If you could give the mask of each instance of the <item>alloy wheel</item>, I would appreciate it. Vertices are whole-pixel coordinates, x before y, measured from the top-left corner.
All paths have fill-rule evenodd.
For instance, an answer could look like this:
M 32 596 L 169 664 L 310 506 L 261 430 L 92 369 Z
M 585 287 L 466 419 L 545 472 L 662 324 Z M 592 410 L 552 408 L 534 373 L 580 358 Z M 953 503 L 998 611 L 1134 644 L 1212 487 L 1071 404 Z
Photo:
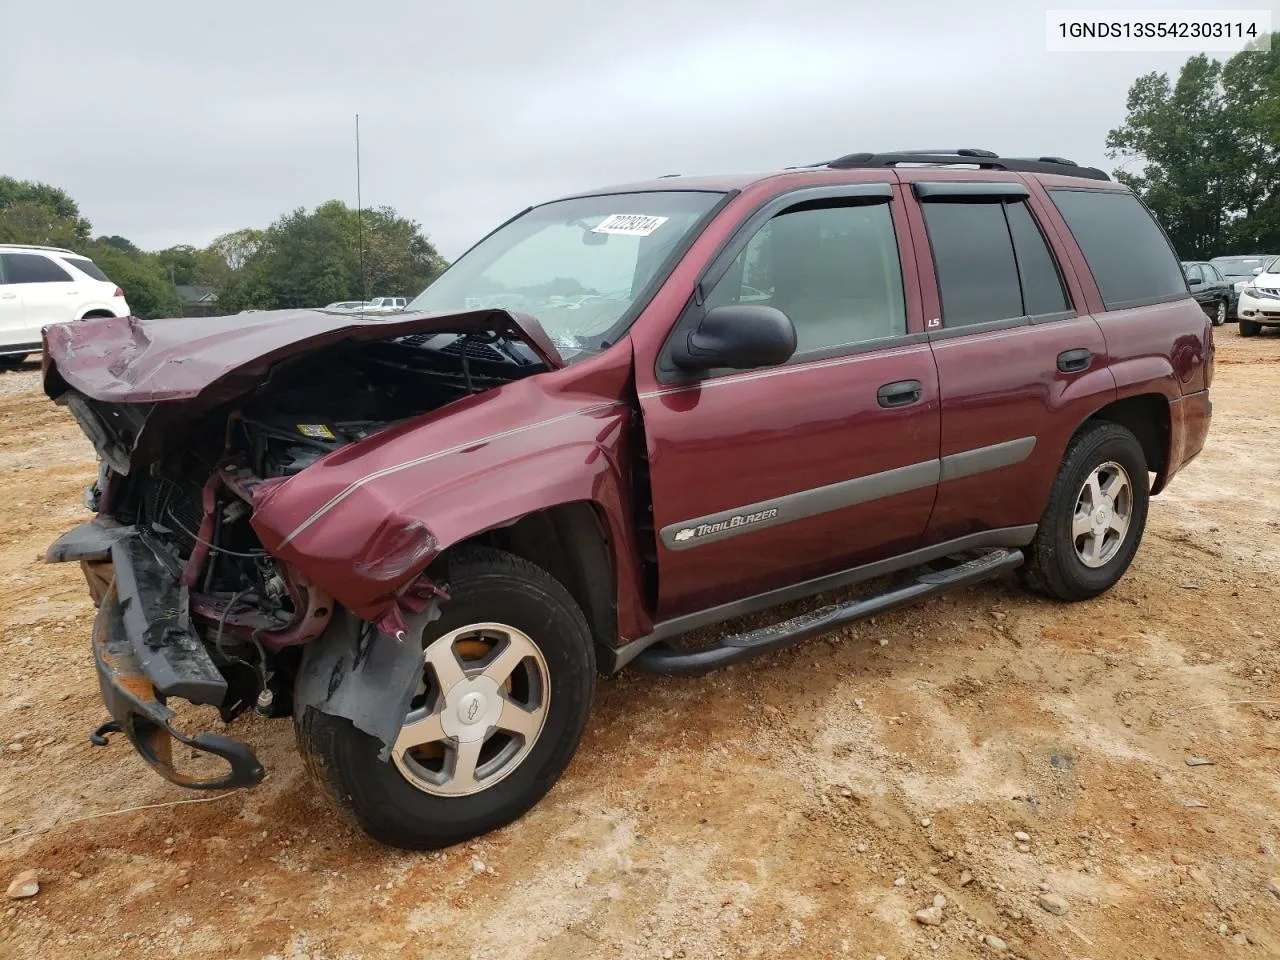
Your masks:
M 1133 513 L 1133 489 L 1129 475 L 1124 468 L 1114 461 L 1108 461 L 1094 468 L 1079 490 L 1072 521 L 1072 540 L 1079 560 L 1090 568 L 1102 567 L 1112 559 L 1120 549 L 1128 533 Z
M 522 631 L 500 623 L 478 623 L 456 629 L 427 644 L 423 654 L 424 672 L 404 724 L 392 749 L 392 758 L 402 775 L 417 789 L 437 796 L 463 796 L 479 792 L 501 781 L 518 767 L 535 744 L 546 720 L 550 694 L 548 663 L 535 643 Z

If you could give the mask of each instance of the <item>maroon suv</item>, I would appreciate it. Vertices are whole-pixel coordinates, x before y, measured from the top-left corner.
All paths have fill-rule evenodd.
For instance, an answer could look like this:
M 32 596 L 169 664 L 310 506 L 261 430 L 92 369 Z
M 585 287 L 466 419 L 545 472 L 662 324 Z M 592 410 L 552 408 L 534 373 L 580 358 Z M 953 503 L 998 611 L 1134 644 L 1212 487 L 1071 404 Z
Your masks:
M 80 560 L 99 610 L 92 641 L 109 720 L 93 740 L 119 730 L 164 777 L 197 788 L 257 783 L 264 771 L 246 744 L 216 733 L 187 734 L 166 703 L 173 697 L 218 707 L 227 721 L 247 709 L 294 719 L 300 751 L 325 794 L 376 839 L 414 849 L 454 843 L 509 821 L 538 801 L 566 766 L 582 734 L 598 672 L 696 673 L 781 648 L 840 624 L 1018 568 L 1029 587 L 1065 601 L 1094 597 L 1118 581 L 1140 544 L 1150 497 L 1203 447 L 1211 412 L 1212 332 L 1161 229 L 1134 195 L 1099 171 L 1057 158 L 1013 159 L 967 150 L 940 154 L 860 154 L 760 177 L 674 178 L 585 193 L 528 209 L 484 238 L 402 312 L 367 317 L 308 309 L 185 321 L 96 320 L 46 329 L 45 391 L 76 416 L 102 460 L 86 501 L 97 516 L 50 547 L 49 560 Z M 697 628 L 872 578 L 887 586 L 704 646 L 667 642 Z

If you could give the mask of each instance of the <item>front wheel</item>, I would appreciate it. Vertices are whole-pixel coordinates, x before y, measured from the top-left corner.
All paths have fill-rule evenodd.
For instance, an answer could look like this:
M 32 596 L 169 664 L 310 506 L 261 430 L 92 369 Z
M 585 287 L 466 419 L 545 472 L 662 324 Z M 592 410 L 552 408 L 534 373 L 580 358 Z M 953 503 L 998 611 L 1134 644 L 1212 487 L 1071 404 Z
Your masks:
M 1260 333 L 1261 329 L 1261 324 L 1256 322 L 1241 319 L 1239 322 L 1239 332 L 1242 337 L 1251 337 Z
M 424 628 L 416 640 L 423 648 L 422 674 L 389 763 L 378 758 L 382 743 L 346 721 L 309 708 L 296 721 L 297 742 L 309 769 L 326 794 L 353 823 L 381 842 L 408 849 L 433 849 L 464 841 L 514 820 L 535 804 L 551 787 L 567 765 L 581 739 L 594 690 L 595 663 L 590 631 L 578 606 L 560 583 L 534 564 L 493 548 L 467 548 L 449 561 L 450 598 L 441 608 L 441 617 Z
M 1097 422 L 1081 428 L 1068 447 L 1022 572 L 1025 581 L 1035 590 L 1065 601 L 1083 600 L 1100 594 L 1115 584 L 1129 567 L 1143 535 L 1149 502 L 1148 466 L 1140 443 L 1128 429 L 1110 422 Z

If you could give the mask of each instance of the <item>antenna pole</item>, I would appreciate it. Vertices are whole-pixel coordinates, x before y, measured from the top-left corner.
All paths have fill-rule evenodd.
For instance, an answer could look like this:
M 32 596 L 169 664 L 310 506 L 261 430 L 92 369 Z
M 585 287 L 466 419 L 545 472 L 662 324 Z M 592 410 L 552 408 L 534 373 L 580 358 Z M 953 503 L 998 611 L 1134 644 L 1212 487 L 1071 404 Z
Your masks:
M 356 164 L 357 182 L 357 214 L 358 236 L 360 283 L 360 295 L 362 301 L 368 301 L 368 293 L 365 275 L 365 264 L 363 240 L 363 218 L 361 188 L 359 116 L 357 112 L 355 119 Z

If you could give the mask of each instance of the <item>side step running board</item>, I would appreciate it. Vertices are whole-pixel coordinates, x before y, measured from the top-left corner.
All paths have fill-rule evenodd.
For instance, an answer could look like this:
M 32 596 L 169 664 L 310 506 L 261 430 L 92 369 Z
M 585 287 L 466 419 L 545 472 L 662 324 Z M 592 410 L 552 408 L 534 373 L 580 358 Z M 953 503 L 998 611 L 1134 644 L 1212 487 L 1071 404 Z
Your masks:
M 1020 549 L 997 549 L 949 569 L 924 573 L 912 583 L 877 595 L 817 609 L 780 623 L 728 637 L 713 645 L 685 650 L 657 644 L 640 653 L 633 662 L 634 667 L 647 672 L 671 675 L 697 675 L 788 647 L 843 625 L 872 616 L 957 588 L 980 582 L 1013 570 L 1023 564 L 1024 556 Z

